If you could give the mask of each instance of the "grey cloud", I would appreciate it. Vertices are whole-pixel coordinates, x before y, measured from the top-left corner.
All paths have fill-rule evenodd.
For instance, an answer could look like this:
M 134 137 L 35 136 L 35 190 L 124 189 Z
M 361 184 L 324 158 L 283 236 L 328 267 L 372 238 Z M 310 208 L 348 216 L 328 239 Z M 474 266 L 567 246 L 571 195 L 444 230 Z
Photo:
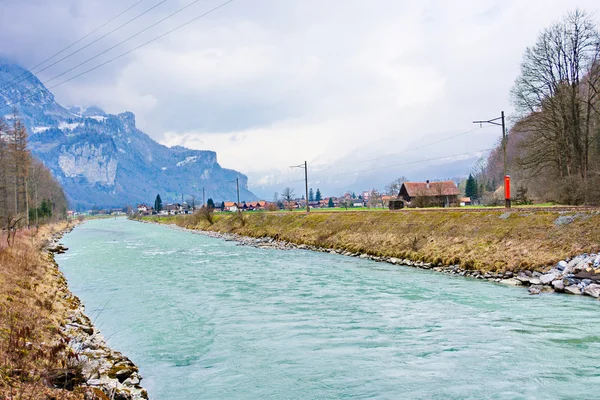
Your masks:
M 517 74 L 522 52 L 535 41 L 538 31 L 576 5 L 594 12 L 598 7 L 595 1 L 535 0 L 525 2 L 517 0 L 470 1 L 322 0 L 282 1 L 276 0 L 238 0 L 208 17 L 100 69 L 55 89 L 58 101 L 86 105 L 97 104 L 109 112 L 134 111 L 140 126 L 155 138 L 173 144 L 200 146 L 218 151 L 226 166 L 243 170 L 256 179 L 287 167 L 284 160 L 290 157 L 327 164 L 341 159 L 358 160 L 372 154 L 395 153 L 416 144 L 435 140 L 435 132 L 457 133 L 471 129 L 473 119 L 494 117 L 503 109 L 509 114 L 508 92 Z M 136 1 L 4 0 L 0 23 L 0 55 L 9 57 L 25 66 L 31 66 L 87 33 Z M 115 44 L 189 2 L 181 0 L 169 0 L 151 13 L 67 61 L 41 74 L 42 81 Z M 220 3 L 216 0 L 203 0 L 192 8 L 95 61 L 92 66 L 126 51 Z M 432 154 L 451 154 L 490 147 L 498 136 L 483 134 L 475 139 L 458 141 L 427 149 Z M 159 2 L 147 0 L 126 15 L 130 17 Z M 312 138 L 306 145 L 298 137 Z M 245 156 L 249 151 L 257 161 Z

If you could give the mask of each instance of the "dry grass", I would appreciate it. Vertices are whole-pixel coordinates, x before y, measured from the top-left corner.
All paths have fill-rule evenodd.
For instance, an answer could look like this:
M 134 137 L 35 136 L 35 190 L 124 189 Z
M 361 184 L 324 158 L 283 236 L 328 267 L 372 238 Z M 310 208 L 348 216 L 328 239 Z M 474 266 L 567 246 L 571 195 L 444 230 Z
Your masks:
M 245 213 L 241 222 L 237 215 L 217 214 L 212 224 L 183 217 L 153 218 L 158 222 L 173 223 L 190 228 L 232 233 L 255 237 L 269 236 L 298 244 L 305 244 L 381 256 L 394 257 L 445 265 L 458 264 L 465 268 L 486 271 L 516 271 L 526 269 L 543 269 L 562 259 L 584 253 L 598 252 L 600 248 L 600 212 L 587 210 L 575 212 L 514 210 L 509 215 L 502 210 L 492 210 L 483 212 L 443 211 L 428 211 L 362 213 L 285 213 Z M 555 223 L 559 217 L 574 216 L 574 221 L 560 225 Z
M 59 328 L 64 317 L 67 305 L 64 300 L 67 296 L 66 282 L 51 258 L 42 252 L 43 245 L 53 232 L 66 227 L 59 225 L 41 227 L 37 235 L 30 231 L 22 231 L 17 234 L 14 246 L 8 248 L 4 239 L 0 245 L 0 399 L 74 399 L 95 398 L 93 394 L 84 394 L 89 389 L 71 387 L 81 375 L 77 356 L 67 347 L 68 339 L 62 336 Z M 69 390 L 53 388 L 61 385 Z

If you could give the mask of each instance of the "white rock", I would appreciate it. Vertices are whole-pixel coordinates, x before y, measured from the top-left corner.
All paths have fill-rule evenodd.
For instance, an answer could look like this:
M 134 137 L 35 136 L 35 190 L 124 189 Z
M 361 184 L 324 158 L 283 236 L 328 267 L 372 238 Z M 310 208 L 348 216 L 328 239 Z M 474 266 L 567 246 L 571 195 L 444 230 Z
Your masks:
M 539 279 L 541 283 L 541 284 L 545 285 L 549 284 L 553 281 L 557 279 L 559 275 L 557 271 L 552 271 L 548 273 L 541 276 Z
M 600 298 L 600 285 L 598 284 L 591 284 L 587 286 L 586 286 L 584 290 L 584 294 L 595 298 Z
M 571 285 L 565 288 L 565 293 L 576 295 L 581 295 L 581 289 L 576 285 Z
M 521 286 L 522 284 L 523 283 L 519 280 L 514 278 L 508 278 L 510 279 L 505 279 L 500 281 L 501 285 L 502 284 L 513 286 Z
M 563 291 L 564 289 L 564 284 L 562 279 L 560 279 L 552 282 L 552 286 L 553 286 L 555 290 L 559 291 Z
M 541 280 L 538 278 L 531 278 L 529 281 L 531 285 L 539 285 L 541 284 Z

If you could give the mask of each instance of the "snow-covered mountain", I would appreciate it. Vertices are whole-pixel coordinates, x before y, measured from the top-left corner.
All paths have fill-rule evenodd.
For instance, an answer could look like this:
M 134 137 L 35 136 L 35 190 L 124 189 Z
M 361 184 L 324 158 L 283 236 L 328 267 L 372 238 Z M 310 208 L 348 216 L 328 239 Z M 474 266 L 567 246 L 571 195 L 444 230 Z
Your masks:
M 36 77 L 17 65 L 0 60 L 0 108 L 0 115 L 9 121 L 12 116 L 12 107 L 6 106 L 14 103 L 29 130 L 29 140 L 31 151 L 46 164 L 63 186 L 72 206 L 79 209 L 87 209 L 93 206 L 120 206 L 142 202 L 153 202 L 155 195 L 159 193 L 164 201 L 181 201 L 182 193 L 186 199 L 194 194 L 201 202 L 202 190 L 216 201 L 236 200 L 236 186 L 232 181 L 239 177 L 240 187 L 240 200 L 252 201 L 258 198 L 247 189 L 247 177 L 236 171 L 222 168 L 218 163 L 216 152 L 193 150 L 182 147 L 169 148 L 158 143 L 136 127 L 134 113 L 126 112 L 117 115 L 107 114 L 98 107 L 83 109 L 79 107 L 66 108 L 56 103 L 53 96 Z

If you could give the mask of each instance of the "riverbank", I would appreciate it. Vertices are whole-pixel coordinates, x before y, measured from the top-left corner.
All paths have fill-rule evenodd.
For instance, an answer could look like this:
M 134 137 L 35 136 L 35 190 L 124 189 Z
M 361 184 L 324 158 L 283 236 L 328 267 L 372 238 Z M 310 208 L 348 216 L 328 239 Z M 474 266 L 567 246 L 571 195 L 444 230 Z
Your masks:
M 68 250 L 59 244 L 60 238 L 72 229 L 74 225 L 56 224 L 42 227 L 38 233 L 23 231 L 19 233 L 13 246 L 0 248 L 0 284 L 4 295 L 0 300 L 0 336 L 2 363 L 0 374 L 0 397 L 8 399 L 16 398 L 23 399 L 54 398 L 69 399 L 115 399 L 130 400 L 147 398 L 147 393 L 139 384 L 141 379 L 136 366 L 122 354 L 109 348 L 104 339 L 87 315 L 79 299 L 70 292 L 67 282 L 54 259 L 54 254 Z
M 274 213 L 214 214 L 211 221 L 202 215 L 166 217 L 145 217 L 145 221 L 176 225 L 252 245 L 302 248 L 364 258 L 427 269 L 514 285 L 527 285 L 534 294 L 549 290 L 577 294 L 587 294 L 597 298 L 600 291 L 600 258 L 596 256 L 600 248 L 600 212 L 596 210 L 550 211 L 512 210 L 495 210 L 473 213 L 457 211 L 410 211 L 404 212 L 308 214 Z

